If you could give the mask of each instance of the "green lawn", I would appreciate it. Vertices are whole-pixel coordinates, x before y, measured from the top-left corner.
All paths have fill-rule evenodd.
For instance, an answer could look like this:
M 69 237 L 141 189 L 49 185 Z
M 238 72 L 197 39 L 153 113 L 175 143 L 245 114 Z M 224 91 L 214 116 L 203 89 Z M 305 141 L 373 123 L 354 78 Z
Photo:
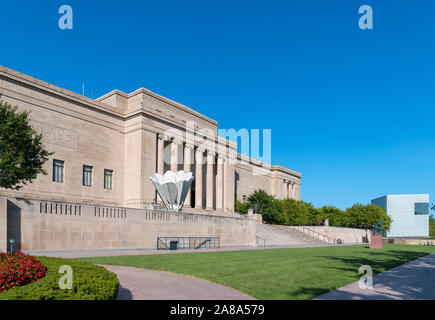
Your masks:
M 308 299 L 335 289 L 358 280 L 360 276 L 358 270 L 361 265 L 371 265 L 375 274 L 435 252 L 435 247 L 389 244 L 384 244 L 384 249 L 380 250 L 369 249 L 367 245 L 308 248 L 256 250 L 216 252 L 203 252 L 172 254 L 146 255 L 85 258 L 79 260 L 102 264 L 130 266 L 149 269 L 160 270 L 189 275 L 205 279 L 237 289 L 259 299 Z

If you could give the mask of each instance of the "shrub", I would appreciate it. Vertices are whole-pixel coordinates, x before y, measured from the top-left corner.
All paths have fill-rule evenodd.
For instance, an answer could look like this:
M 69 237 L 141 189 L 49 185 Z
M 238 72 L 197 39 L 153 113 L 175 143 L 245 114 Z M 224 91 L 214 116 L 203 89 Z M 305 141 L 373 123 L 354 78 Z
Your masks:
M 235 205 L 236 211 L 242 213 L 246 213 L 249 208 L 253 208 L 256 203 L 258 206 L 258 213 L 262 214 L 264 222 L 270 224 L 293 225 L 320 225 L 324 223 L 325 219 L 329 219 L 329 223 L 331 226 L 371 228 L 378 222 L 383 222 L 386 230 L 390 229 L 391 219 L 382 208 L 371 204 L 367 205 L 355 204 L 354 206 L 343 211 L 333 206 L 324 206 L 320 209 L 316 208 L 310 203 L 298 200 L 290 199 L 279 200 L 262 190 L 258 190 L 249 196 L 246 203 L 242 203 L 236 200 Z
M 20 253 L 8 253 L 6 254 L 0 254 L 0 293 L 13 287 L 26 285 L 45 277 L 47 269 L 41 263 L 41 262 L 34 257 Z
M 234 211 L 237 212 L 241 214 L 247 214 L 248 206 L 250 204 L 246 203 L 243 203 L 241 202 L 237 199 L 235 199 L 235 206 Z
M 110 272 L 103 267 L 88 263 L 58 258 L 42 257 L 36 257 L 47 269 L 46 276 L 38 281 L 23 286 L 15 287 L 0 293 L 0 300 L 109 300 L 116 299 L 119 285 L 118 279 L 114 273 Z M 61 289 L 59 286 L 59 280 L 64 274 L 59 273 L 59 268 L 65 265 L 71 266 L 73 273 L 73 289 Z
M 344 211 L 340 209 L 333 206 L 323 206 L 323 207 L 319 209 L 319 213 L 323 218 L 324 220 L 329 219 L 329 225 L 332 226 L 345 226 L 348 224 L 348 220 L 347 216 Z
M 378 222 L 383 222 L 383 226 L 385 230 L 389 230 L 391 223 L 391 218 L 387 214 L 385 210 L 378 206 L 372 204 L 364 205 L 357 203 L 351 207 L 346 209 L 346 213 L 348 217 L 348 227 L 355 227 L 370 228 L 374 226 Z

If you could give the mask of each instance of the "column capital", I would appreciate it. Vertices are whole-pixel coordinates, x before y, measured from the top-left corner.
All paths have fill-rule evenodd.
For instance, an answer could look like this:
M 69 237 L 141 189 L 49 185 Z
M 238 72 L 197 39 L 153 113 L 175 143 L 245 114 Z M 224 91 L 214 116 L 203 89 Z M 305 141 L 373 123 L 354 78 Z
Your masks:
M 170 140 L 168 136 L 164 134 L 158 133 L 158 139 L 160 139 L 166 141 Z
M 197 147 L 199 148 L 196 148 L 195 152 L 198 153 L 203 154 L 205 150 L 203 148 Z
M 224 155 L 220 154 L 217 155 L 218 159 L 218 164 L 224 164 L 226 161 L 226 159 Z
M 186 151 L 186 148 L 188 150 L 189 149 L 193 149 L 194 147 L 194 145 L 189 143 L 186 143 L 184 147 Z
M 171 137 L 171 143 L 177 144 L 177 145 L 182 143 L 182 140 L 178 138 L 173 137 L 172 139 Z

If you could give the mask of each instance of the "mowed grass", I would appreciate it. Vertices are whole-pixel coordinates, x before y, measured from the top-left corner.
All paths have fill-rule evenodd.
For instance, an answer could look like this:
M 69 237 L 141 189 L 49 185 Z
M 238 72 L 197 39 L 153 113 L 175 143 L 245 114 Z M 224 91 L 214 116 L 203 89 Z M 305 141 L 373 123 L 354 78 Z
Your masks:
M 360 279 L 359 268 L 363 265 L 370 265 L 375 273 L 381 272 L 435 252 L 435 247 L 389 244 L 384 244 L 384 249 L 380 250 L 370 249 L 368 245 L 283 249 L 207 252 L 125 256 L 83 258 L 79 260 L 101 264 L 127 266 L 172 272 L 197 277 L 237 289 L 259 299 L 309 299 L 356 281 Z

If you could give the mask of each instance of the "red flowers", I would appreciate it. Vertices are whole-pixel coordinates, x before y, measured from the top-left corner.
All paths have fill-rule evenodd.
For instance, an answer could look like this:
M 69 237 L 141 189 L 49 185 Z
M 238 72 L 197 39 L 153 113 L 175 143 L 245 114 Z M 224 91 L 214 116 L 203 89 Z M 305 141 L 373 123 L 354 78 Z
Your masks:
M 18 252 L 14 254 L 10 253 L 0 253 L 0 293 L 5 290 L 12 288 L 12 287 L 25 285 L 45 277 L 47 271 L 46 267 L 41 264 L 41 262 L 34 257 Z

